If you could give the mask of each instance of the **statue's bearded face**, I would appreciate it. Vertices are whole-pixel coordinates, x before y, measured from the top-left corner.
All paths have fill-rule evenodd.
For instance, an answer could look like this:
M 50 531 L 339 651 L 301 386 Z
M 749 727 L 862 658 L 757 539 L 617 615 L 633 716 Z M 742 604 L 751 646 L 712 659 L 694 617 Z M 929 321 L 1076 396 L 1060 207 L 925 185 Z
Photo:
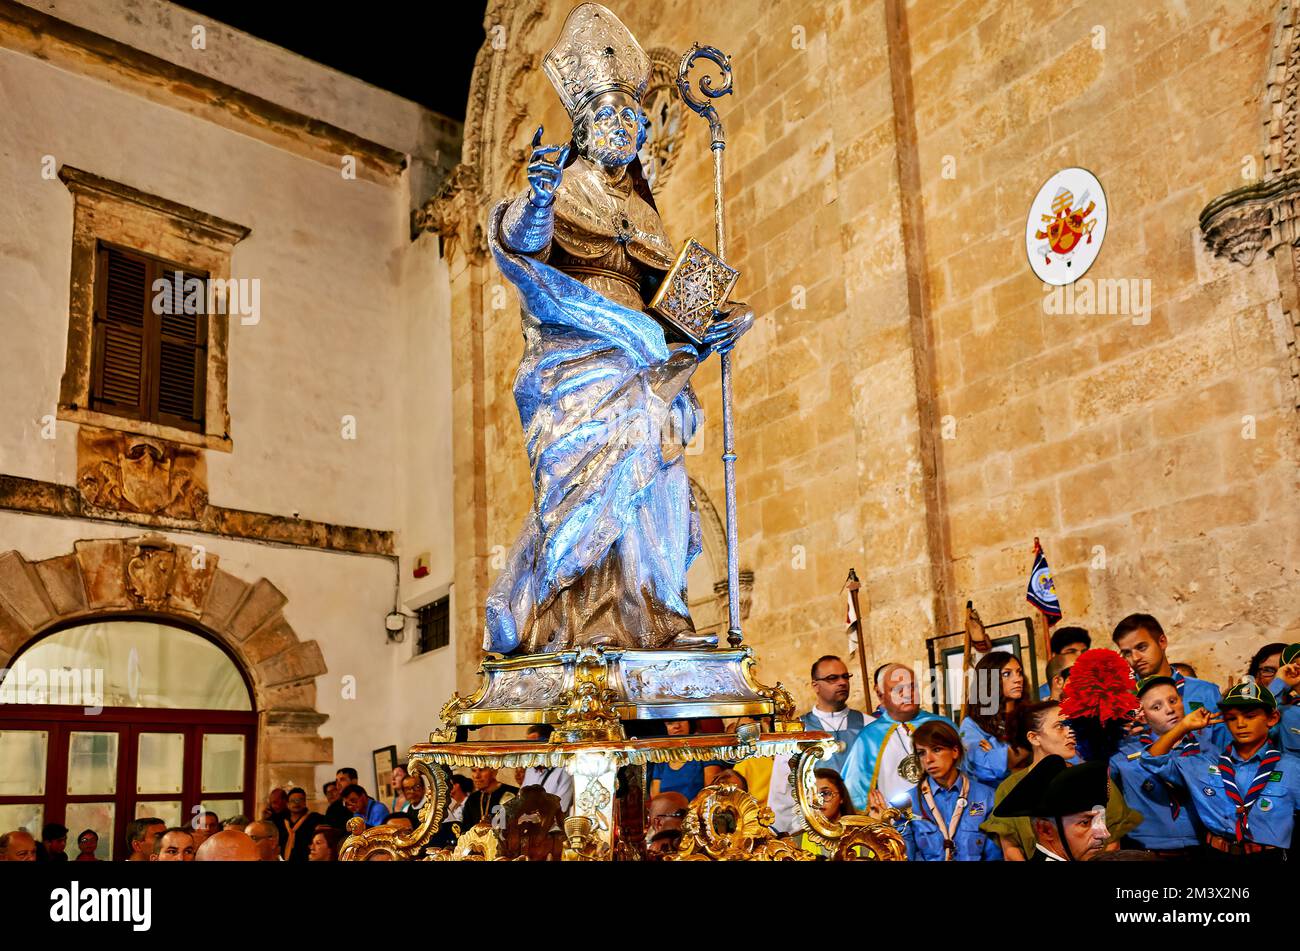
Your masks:
M 575 137 L 582 153 L 590 160 L 609 167 L 626 166 L 632 162 L 645 139 L 645 116 L 634 99 L 622 92 L 607 92 L 593 99 L 584 109 L 575 128 Z

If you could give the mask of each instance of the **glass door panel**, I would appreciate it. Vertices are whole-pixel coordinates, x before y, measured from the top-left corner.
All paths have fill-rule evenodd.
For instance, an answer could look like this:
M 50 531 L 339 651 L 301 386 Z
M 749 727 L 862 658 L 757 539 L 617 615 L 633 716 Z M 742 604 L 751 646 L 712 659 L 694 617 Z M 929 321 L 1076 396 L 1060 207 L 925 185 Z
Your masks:
M 237 799 L 218 799 L 204 800 L 202 804 L 202 810 L 216 813 L 222 822 L 244 813 L 244 800 L 236 798 Z
M 160 819 L 170 828 L 182 825 L 182 804 L 180 800 L 139 800 L 136 804 L 134 819 L 155 817 Z
M 0 795 L 11 796 L 44 796 L 46 787 L 46 770 L 49 733 L 43 730 L 0 730 Z
M 105 802 L 70 802 L 66 804 L 64 824 L 68 827 L 70 843 L 75 843 L 86 829 L 93 830 L 99 838 L 95 854 L 100 860 L 111 860 L 115 830 L 116 804 L 112 801 Z M 68 849 L 69 859 L 75 859 L 80 849 L 70 844 Z
M 138 739 L 138 755 L 136 767 L 136 794 L 178 794 L 182 792 L 184 771 L 185 733 L 140 732 Z
M 67 794 L 72 795 L 115 795 L 117 786 L 119 736 L 117 732 L 92 732 L 72 731 L 69 736 Z
M 241 734 L 206 733 L 202 739 L 202 756 L 201 789 L 202 793 L 217 792 L 242 792 L 245 766 L 245 737 Z
M 39 842 L 44 822 L 44 803 L 38 802 L 13 804 L 0 804 L 0 828 L 7 832 L 25 828 Z

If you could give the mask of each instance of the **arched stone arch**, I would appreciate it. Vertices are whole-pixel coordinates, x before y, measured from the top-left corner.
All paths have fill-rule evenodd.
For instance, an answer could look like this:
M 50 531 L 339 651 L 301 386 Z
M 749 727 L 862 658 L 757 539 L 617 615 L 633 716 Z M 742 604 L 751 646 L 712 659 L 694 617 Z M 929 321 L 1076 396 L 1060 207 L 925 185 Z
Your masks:
M 151 534 L 135 538 L 81 540 L 70 553 L 30 563 L 16 549 L 0 554 L 0 667 L 7 667 L 11 656 L 53 628 L 80 620 L 111 619 L 114 614 L 139 616 L 141 612 L 205 629 L 223 645 L 248 676 L 258 720 L 256 801 L 261 802 L 272 787 L 288 783 L 314 787 L 315 766 L 332 762 L 332 738 L 318 736 L 318 727 L 328 718 L 317 711 L 315 678 L 328 671 L 317 642 L 301 640 L 282 614 L 288 599 L 265 577 L 251 584 L 217 567 L 219 557 L 206 551 L 200 559 L 191 548 L 175 545 L 161 535 Z
M 724 633 L 728 609 L 728 584 L 726 575 L 727 553 L 725 524 L 707 492 L 697 480 L 690 478 L 690 485 L 694 494 L 700 522 L 703 549 L 715 570 L 714 593 L 718 600 L 718 615 L 723 621 Z M 739 573 L 740 616 L 742 622 L 748 618 L 752 602 L 754 575 L 752 570 L 742 568 Z

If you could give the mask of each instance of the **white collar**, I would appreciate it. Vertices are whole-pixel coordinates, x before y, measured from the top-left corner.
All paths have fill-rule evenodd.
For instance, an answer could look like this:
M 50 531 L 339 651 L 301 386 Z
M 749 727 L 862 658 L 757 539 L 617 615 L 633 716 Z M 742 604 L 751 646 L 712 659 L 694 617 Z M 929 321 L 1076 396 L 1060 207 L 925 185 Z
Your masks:
M 1037 851 L 1042 853 L 1049 861 L 1060 862 L 1066 861 L 1065 859 L 1046 849 L 1039 843 L 1035 842 L 1035 846 Z
M 828 726 L 831 726 L 838 722 L 839 726 L 835 729 L 846 729 L 848 724 L 849 717 L 852 711 L 847 705 L 843 710 L 837 712 L 827 711 L 823 711 L 814 706 L 813 712 L 819 721 Z

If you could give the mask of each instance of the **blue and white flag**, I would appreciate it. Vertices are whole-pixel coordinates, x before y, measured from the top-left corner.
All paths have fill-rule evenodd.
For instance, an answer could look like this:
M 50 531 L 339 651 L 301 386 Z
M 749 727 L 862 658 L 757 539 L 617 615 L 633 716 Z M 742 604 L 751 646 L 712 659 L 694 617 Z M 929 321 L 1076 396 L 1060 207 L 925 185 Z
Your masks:
M 1049 566 L 1037 538 L 1035 538 L 1035 558 L 1031 571 L 1025 598 L 1043 614 L 1049 625 L 1060 619 L 1062 613 Z

